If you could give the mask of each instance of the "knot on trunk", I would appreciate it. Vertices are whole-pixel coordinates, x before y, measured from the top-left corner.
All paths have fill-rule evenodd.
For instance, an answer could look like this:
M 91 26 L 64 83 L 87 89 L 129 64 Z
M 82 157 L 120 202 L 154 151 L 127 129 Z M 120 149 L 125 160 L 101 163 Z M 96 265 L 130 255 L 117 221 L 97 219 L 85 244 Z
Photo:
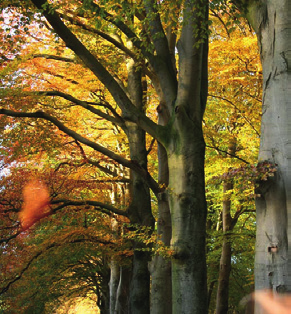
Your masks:
M 173 258 L 176 259 L 182 260 L 186 260 L 186 259 L 190 258 L 190 249 L 184 244 L 178 244 L 178 243 L 173 246 L 174 250 Z

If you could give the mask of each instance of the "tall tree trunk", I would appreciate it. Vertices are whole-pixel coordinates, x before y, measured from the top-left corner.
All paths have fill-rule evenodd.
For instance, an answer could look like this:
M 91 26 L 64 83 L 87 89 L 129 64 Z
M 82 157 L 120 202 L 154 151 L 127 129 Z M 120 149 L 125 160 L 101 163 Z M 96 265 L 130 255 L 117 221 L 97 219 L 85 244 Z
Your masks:
M 134 251 L 132 276 L 130 288 L 130 313 L 135 314 L 146 314 L 150 313 L 150 275 L 148 265 L 150 258 L 150 253 L 144 250 L 146 248 L 144 244 L 134 240 Z M 131 223 L 136 224 L 142 227 L 148 227 L 152 230 L 154 226 L 154 218 L 151 211 L 151 199 L 149 187 L 144 180 L 137 173 L 133 172 L 131 174 L 132 181 L 131 196 L 131 203 L 128 209 L 128 215 Z M 130 155 L 132 162 L 136 162 L 147 171 L 147 153 L 145 139 L 145 132 L 133 122 L 126 122 L 126 131 L 129 141 Z M 143 111 L 144 105 L 144 91 L 141 74 L 140 70 L 137 70 L 133 60 L 128 62 L 128 91 L 133 102 L 139 110 Z
M 287 269 L 287 213 L 291 214 L 290 199 L 290 120 L 291 100 L 290 77 L 291 51 L 290 30 L 291 26 L 290 13 L 290 0 L 266 1 L 250 1 L 248 8 L 248 17 L 257 34 L 263 69 L 263 97 L 261 139 L 259 157 L 259 162 L 267 162 L 278 165 L 278 170 L 274 177 L 260 183 L 257 192 L 261 196 L 256 199 L 257 215 L 257 234 L 255 264 L 255 289 L 271 289 L 278 292 L 286 291 L 288 278 Z M 286 201 L 289 196 L 289 202 Z
M 177 97 L 172 108 L 172 115 L 167 140 L 165 144 L 168 156 L 169 166 L 169 187 L 168 191 L 170 204 L 172 227 L 172 235 L 171 246 L 175 253 L 172 262 L 172 292 L 173 314 L 187 313 L 200 314 L 207 313 L 206 255 L 205 250 L 206 224 L 206 211 L 204 168 L 205 145 L 202 128 L 202 119 L 206 103 L 207 91 L 207 61 L 208 49 L 207 34 L 208 2 L 202 1 L 197 3 L 194 11 L 193 2 L 187 0 L 184 7 L 184 16 L 186 20 L 178 43 L 179 63 L 179 76 Z M 199 27 L 199 31 L 195 36 L 194 33 Z M 202 31 L 201 25 L 205 26 Z
M 172 314 L 172 289 L 171 266 L 170 260 L 159 255 L 154 257 L 151 263 L 151 314 Z M 171 236 L 172 236 L 171 221 L 171 217 L 168 197 L 166 191 L 159 193 L 158 206 L 158 214 L 157 231 L 159 238 L 166 246 L 170 246 Z M 169 173 L 167 155 L 166 151 L 162 145 L 158 144 L 159 175 L 159 184 L 168 187 L 169 181 Z M 165 113 L 166 109 L 161 102 L 158 108 L 159 118 L 159 125 L 165 125 L 168 121 L 168 115 Z

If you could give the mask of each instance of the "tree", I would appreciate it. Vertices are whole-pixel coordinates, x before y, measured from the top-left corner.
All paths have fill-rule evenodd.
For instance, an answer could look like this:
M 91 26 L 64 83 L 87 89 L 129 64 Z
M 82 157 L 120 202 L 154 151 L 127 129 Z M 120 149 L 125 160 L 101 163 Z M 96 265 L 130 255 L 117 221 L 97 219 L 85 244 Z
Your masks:
M 61 7 L 55 9 L 45 1 L 31 1 L 38 9 L 61 39 L 107 88 L 122 112 L 122 118 L 128 123 L 134 123 L 154 137 L 166 149 L 169 165 L 169 178 L 168 195 L 170 202 L 172 221 L 172 248 L 174 252 L 172 263 L 173 313 L 203 313 L 207 311 L 206 290 L 205 235 L 206 208 L 204 180 L 204 152 L 205 146 L 202 131 L 202 119 L 206 104 L 207 88 L 207 71 L 208 1 L 197 2 L 187 1 L 182 6 L 165 1 L 158 4 L 153 1 L 145 1 L 139 5 L 123 4 L 127 7 L 121 7 L 115 2 L 108 2 L 103 6 L 90 1 L 85 1 L 77 14 L 82 17 L 85 11 L 91 16 L 95 15 L 97 20 L 101 18 L 132 41 L 133 47 L 138 54 L 127 51 L 131 57 L 137 58 L 143 68 L 147 64 L 151 67 L 144 69 L 154 84 L 161 101 L 161 106 L 170 118 L 166 126 L 156 124 L 135 107 L 134 102 L 106 67 L 96 57 L 76 36 L 64 22 L 65 19 Z M 49 120 L 61 130 L 74 137 L 80 142 L 104 153 L 108 152 L 100 146 L 83 137 L 67 127 L 56 118 L 42 111 L 35 112 L 15 111 L 1 108 L 1 114 L 17 117 L 26 117 Z M 178 24 L 170 25 L 170 18 L 163 16 L 163 8 L 172 6 L 175 14 L 182 12 L 184 18 L 179 33 L 177 29 Z M 177 46 L 179 57 L 179 72 L 177 77 L 176 65 L 173 59 L 176 43 L 176 31 L 180 35 Z M 140 29 L 127 26 L 132 19 L 140 21 Z M 126 164 L 141 174 L 145 172 L 133 163 Z M 107 154 L 117 161 L 121 159 L 115 155 Z M 130 16 L 121 15 L 127 8 Z M 125 50 L 121 45 L 114 41 L 115 45 Z M 49 91 L 42 94 L 49 96 Z M 142 29 L 147 30 L 146 34 Z
M 257 190 L 258 197 L 256 202 L 257 214 L 257 234 L 255 268 L 255 281 L 256 289 L 269 289 L 279 292 L 283 292 L 290 288 L 290 279 L 287 268 L 288 261 L 287 250 L 288 245 L 287 230 L 287 214 L 290 215 L 290 165 L 288 161 L 290 157 L 289 141 L 290 135 L 290 128 L 287 116 L 291 106 L 290 97 L 290 90 L 287 86 L 290 79 L 290 21 L 288 14 L 289 1 L 282 0 L 278 1 L 235 1 L 242 11 L 247 12 L 247 17 L 257 35 L 263 71 L 263 100 L 261 128 L 261 139 L 259 157 L 259 163 L 269 162 L 279 167 L 274 177 L 259 182 Z
M 255 36 L 245 20 L 241 18 L 235 21 L 221 12 L 211 10 L 212 18 L 209 59 L 209 95 L 208 104 L 204 119 L 204 131 L 206 142 L 206 184 L 208 207 L 208 216 L 207 231 L 209 235 L 208 240 L 208 261 L 215 265 L 219 264 L 218 276 L 209 271 L 209 290 L 217 293 L 216 302 L 216 313 L 226 313 L 230 310 L 239 307 L 239 302 L 243 296 L 251 291 L 250 278 L 251 270 L 248 277 L 242 270 L 243 265 L 249 269 L 253 269 L 253 262 L 246 253 L 249 249 L 252 253 L 253 241 L 255 228 L 253 224 L 255 220 L 254 197 L 254 172 L 258 154 L 261 99 L 261 69 Z M 244 285 L 239 288 L 235 287 L 234 278 L 236 278 L 236 284 L 240 284 L 240 276 L 245 276 Z M 220 261 L 215 260 L 215 253 L 222 247 Z M 236 293 L 237 299 L 233 301 L 235 297 L 232 292 L 235 288 L 243 293 Z M 238 243 L 245 239 L 238 250 Z M 210 292 L 209 301 L 213 307 Z

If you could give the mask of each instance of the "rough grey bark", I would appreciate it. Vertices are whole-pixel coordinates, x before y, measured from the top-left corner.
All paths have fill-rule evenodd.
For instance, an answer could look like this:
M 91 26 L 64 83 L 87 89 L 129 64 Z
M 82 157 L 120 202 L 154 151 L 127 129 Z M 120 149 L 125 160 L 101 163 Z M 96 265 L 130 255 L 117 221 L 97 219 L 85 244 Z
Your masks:
M 288 286 L 287 261 L 287 211 L 290 215 L 291 208 L 290 203 L 290 124 L 289 120 L 291 104 L 290 74 L 291 50 L 290 32 L 291 27 L 290 12 L 290 0 L 266 1 L 248 1 L 248 18 L 257 33 L 263 70 L 263 96 L 261 138 L 259 157 L 260 162 L 266 161 L 278 165 L 278 170 L 274 177 L 260 183 L 257 191 L 260 196 L 256 199 L 257 215 L 257 233 L 255 267 L 255 289 L 271 289 L 278 292 L 286 291 Z

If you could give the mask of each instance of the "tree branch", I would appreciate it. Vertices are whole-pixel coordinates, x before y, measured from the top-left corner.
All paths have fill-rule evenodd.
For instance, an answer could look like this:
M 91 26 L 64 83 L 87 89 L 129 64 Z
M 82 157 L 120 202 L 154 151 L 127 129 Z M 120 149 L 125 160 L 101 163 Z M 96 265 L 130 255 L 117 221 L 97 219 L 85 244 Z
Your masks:
M 124 121 L 111 106 L 109 106 L 106 104 L 101 104 L 101 106 L 104 106 L 111 110 L 111 111 L 115 116 L 115 118 L 105 113 L 89 104 L 97 105 L 96 103 L 83 101 L 76 98 L 69 94 L 64 93 L 59 91 L 38 91 L 36 92 L 32 92 L 32 94 L 34 94 L 42 96 L 56 96 L 61 97 L 84 108 L 97 115 L 109 121 L 118 125 L 123 125 Z
M 158 130 L 162 126 L 159 126 L 147 117 L 134 106 L 123 89 L 113 77 L 106 69 L 90 52 L 68 28 L 63 22 L 54 10 L 50 10 L 48 2 L 45 0 L 31 0 L 35 5 L 43 14 L 54 29 L 57 34 L 62 38 L 68 48 L 69 48 L 73 51 L 107 88 L 123 112 L 124 117 L 136 123 L 148 133 L 157 138 L 159 133 Z M 98 10 L 100 10 L 100 8 L 92 2 L 92 6 L 97 6 Z M 131 30 L 129 31 L 135 36 Z
M 90 200 L 79 201 L 73 200 L 64 199 L 60 199 L 58 200 L 52 200 L 51 203 L 52 205 L 61 203 L 61 205 L 54 209 L 53 208 L 53 213 L 54 213 L 63 208 L 69 206 L 92 206 L 97 208 L 102 212 L 108 214 L 116 214 L 118 215 L 127 217 L 127 213 L 126 211 L 120 210 L 115 207 L 111 205 L 96 201 Z
M 118 163 L 123 165 L 126 167 L 131 169 L 140 175 L 144 178 L 148 185 L 156 195 L 161 191 L 158 184 L 151 176 L 148 171 L 141 167 L 138 163 L 130 161 L 117 154 L 106 148 L 82 136 L 76 132 L 69 128 L 64 125 L 64 124 L 54 117 L 42 111 L 32 112 L 34 113 L 17 112 L 10 110 L 4 109 L 0 109 L 0 114 L 2 114 L 13 117 L 17 117 L 38 118 L 43 119 L 49 121 L 54 124 L 57 128 L 77 141 L 107 156 Z
M 55 55 L 45 54 L 34 54 L 33 53 L 32 58 L 42 58 L 55 60 L 60 61 L 71 63 L 76 63 L 77 61 L 75 59 L 71 58 L 64 57 Z
M 232 154 L 227 151 L 221 149 L 215 146 L 212 146 L 206 145 L 206 147 L 215 149 L 216 150 L 220 152 L 222 152 L 241 161 L 247 164 L 249 164 L 251 163 L 247 161 L 242 158 L 237 156 L 237 155 Z
M 62 13 L 59 13 L 59 16 L 75 25 L 79 26 L 83 29 L 91 33 L 97 34 L 98 35 L 115 46 L 126 54 L 133 59 L 136 60 L 137 58 L 136 54 L 121 43 L 109 35 L 105 33 L 87 25 L 81 21 L 76 17 L 71 17 Z
M 176 74 L 176 69 L 172 62 L 172 58 L 169 47 L 168 41 L 161 22 L 159 13 L 156 8 L 157 2 L 153 0 L 143 0 L 144 4 L 148 20 L 149 20 L 149 30 L 151 34 L 151 39 L 153 42 L 157 55 L 156 57 L 149 59 L 155 71 L 159 77 L 161 86 L 167 102 L 168 104 L 172 104 L 172 102 L 176 97 L 178 85 Z M 170 86 L 170 89 L 167 87 Z

